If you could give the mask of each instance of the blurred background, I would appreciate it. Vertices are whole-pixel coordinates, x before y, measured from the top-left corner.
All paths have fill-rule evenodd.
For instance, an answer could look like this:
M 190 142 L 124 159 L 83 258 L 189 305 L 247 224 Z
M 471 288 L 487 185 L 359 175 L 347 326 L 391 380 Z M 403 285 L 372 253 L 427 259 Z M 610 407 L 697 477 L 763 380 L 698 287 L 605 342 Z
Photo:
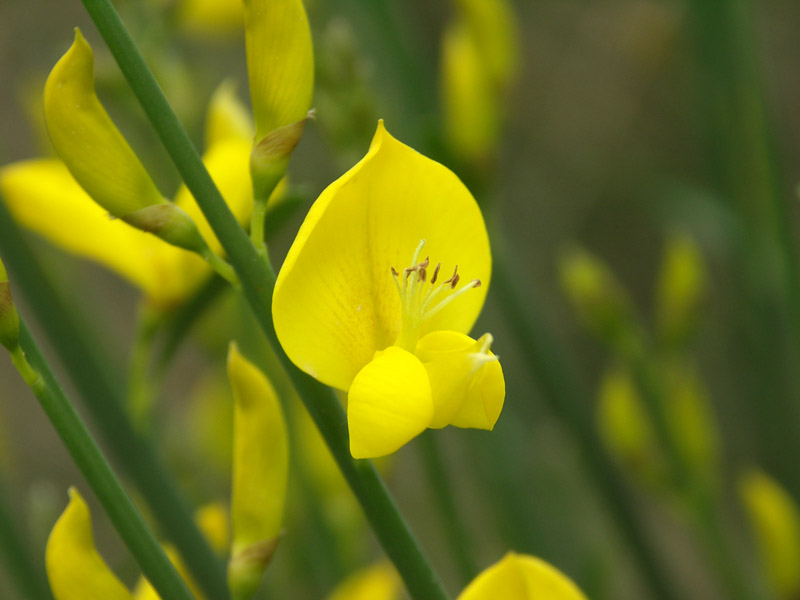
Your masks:
M 679 598 L 732 598 L 714 565 L 719 556 L 703 541 L 708 532 L 661 473 L 654 438 L 632 414 L 628 349 L 619 340 L 619 327 L 654 341 L 645 352 L 648 364 L 679 363 L 698 391 L 674 431 L 696 476 L 709 482 L 728 551 L 759 597 L 790 599 L 795 582 L 777 591 L 740 484 L 743 472 L 764 471 L 794 499 L 800 498 L 800 284 L 796 244 L 797 185 L 800 180 L 800 4 L 786 0 L 521 0 L 511 3 L 511 26 L 499 35 L 518 49 L 516 67 L 492 97 L 498 129 L 477 152 L 447 129 L 450 89 L 443 74 L 443 37 L 464 3 L 441 0 L 307 0 L 316 53 L 315 121 L 308 126 L 290 167 L 295 209 L 271 229 L 270 253 L 278 266 L 313 198 L 365 153 L 379 117 L 395 137 L 458 171 L 484 208 L 497 258 L 495 278 L 475 333 L 491 331 L 506 374 L 507 398 L 494 433 L 449 428 L 436 434 L 475 566 L 489 566 L 511 549 L 541 556 L 566 573 L 593 599 L 656 598 L 599 488 L 579 423 L 589 423 L 613 461 L 621 488 Z M 41 90 L 48 71 L 70 44 L 73 26 L 79 26 L 96 51 L 98 94 L 163 191 L 177 190 L 178 176 L 79 2 L 2 0 L 0 4 L 0 165 L 50 154 L 41 112 Z M 181 345 L 155 404 L 151 436 L 194 507 L 229 499 L 230 400 L 224 377 L 224 357 L 232 332 L 249 354 L 268 366 L 272 361 L 240 300 L 221 292 Z M 293 470 L 285 540 L 267 574 L 263 597 L 323 599 L 345 575 L 381 555 L 351 498 L 319 462 L 299 404 L 292 398 Z M 116 4 L 189 133 L 201 147 L 207 99 L 223 80 L 232 80 L 247 103 L 247 80 L 240 17 L 194 18 L 188 2 L 119 0 Z M 3 499 L 38 560 L 71 484 L 89 492 L 36 403 L 6 359 L 0 356 L 0 478 Z M 113 274 L 31 235 L 31 242 L 57 287 L 84 316 L 116 373 L 125 374 L 134 342 L 140 292 Z M 398 504 L 452 593 L 465 586 L 429 481 L 425 451 L 415 441 L 382 466 Z M 691 305 L 676 344 L 665 331 L 665 254 L 671 247 L 689 272 Z M 100 551 L 125 582 L 134 582 L 138 570 L 97 504 L 90 499 Z M 18 598 L 0 564 L 0 598 Z M 591 263 L 581 285 L 580 257 Z M 793 532 L 791 523 L 778 519 L 777 530 Z

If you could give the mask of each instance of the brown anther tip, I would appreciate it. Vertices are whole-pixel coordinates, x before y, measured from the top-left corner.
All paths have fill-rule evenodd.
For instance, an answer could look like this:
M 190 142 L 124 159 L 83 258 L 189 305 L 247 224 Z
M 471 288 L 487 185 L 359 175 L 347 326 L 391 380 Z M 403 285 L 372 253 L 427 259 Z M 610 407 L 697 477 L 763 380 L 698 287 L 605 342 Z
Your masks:
M 425 267 L 420 266 L 420 267 L 418 271 L 421 282 L 425 283 L 427 275 L 427 271 Z
M 446 283 L 450 283 L 454 281 L 458 277 L 459 277 L 457 272 L 458 270 L 458 265 L 456 265 L 455 268 L 453 275 L 448 279 L 443 282 Z
M 455 274 L 450 285 L 451 289 L 455 289 L 455 288 L 458 283 L 460 279 L 460 275 L 456 274 Z
M 427 268 L 429 265 L 429 257 L 426 257 L 425 260 L 418 264 L 417 267 L 423 268 Z
M 431 284 L 433 284 L 436 282 L 441 265 L 439 262 L 435 268 L 435 269 L 431 279 Z
M 416 267 L 409 267 L 404 269 L 404 274 L 406 278 L 408 278 L 412 272 L 416 271 Z
M 474 288 L 476 288 L 481 286 L 481 280 L 477 279 L 476 279 L 472 281 L 473 287 Z
M 391 267 L 390 267 L 392 275 L 395 277 L 396 277 L 399 275 L 398 270 L 397 272 L 393 266 Z

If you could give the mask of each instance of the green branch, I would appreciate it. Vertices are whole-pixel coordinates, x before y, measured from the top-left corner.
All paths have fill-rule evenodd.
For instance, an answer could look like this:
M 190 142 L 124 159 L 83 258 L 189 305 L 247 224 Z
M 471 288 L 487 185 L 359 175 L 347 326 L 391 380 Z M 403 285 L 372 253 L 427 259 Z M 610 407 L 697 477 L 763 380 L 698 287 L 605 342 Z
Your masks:
M 275 275 L 255 250 L 248 237 L 228 208 L 202 162 L 198 153 L 173 111 L 115 10 L 108 0 L 82 0 L 84 4 L 186 184 L 221 242 L 242 283 L 243 291 L 263 331 L 278 356 L 331 451 L 344 476 L 360 503 L 378 539 L 398 570 L 412 596 L 419 600 L 445 600 L 447 596 L 438 577 L 413 536 L 371 461 L 355 461 L 350 454 L 345 414 L 333 391 L 299 370 L 284 353 L 277 339 L 270 312 Z
M 0 252 L 17 290 L 21 292 L 84 401 L 86 408 L 114 459 L 138 489 L 161 530 L 177 547 L 193 576 L 210 598 L 227 598 L 227 586 L 223 567 L 193 522 L 192 513 L 179 495 L 174 482 L 151 447 L 136 433 L 125 413 L 124 385 L 114 372 L 83 319 L 76 318 L 76 313 L 44 274 L 34 255 L 0 198 Z
M 65 395 L 24 323 L 20 320 L 20 345 L 10 351 L 15 365 L 36 396 L 51 423 L 81 471 L 126 545 L 140 566 L 144 575 L 164 600 L 193 600 L 192 596 L 116 477 L 107 461 Z

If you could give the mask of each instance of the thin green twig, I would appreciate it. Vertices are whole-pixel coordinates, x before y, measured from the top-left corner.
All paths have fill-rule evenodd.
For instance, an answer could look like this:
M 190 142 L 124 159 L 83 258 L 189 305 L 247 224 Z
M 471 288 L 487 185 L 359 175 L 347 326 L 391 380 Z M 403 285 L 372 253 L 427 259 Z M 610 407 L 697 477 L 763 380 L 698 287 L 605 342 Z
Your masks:
M 439 517 L 445 532 L 450 551 L 456 563 L 459 572 L 461 588 L 465 586 L 479 573 L 472 555 L 472 548 L 467 530 L 453 493 L 451 477 L 445 467 L 441 453 L 441 448 L 436 437 L 440 433 L 434 430 L 430 430 L 423 433 L 419 439 L 419 445 L 423 457 L 424 467 L 429 486 L 432 490 L 434 503 L 438 505 Z
M 12 515 L 10 509 L 5 502 L 3 486 L 0 486 L 0 554 L 3 558 L 7 567 L 6 573 L 16 585 L 20 596 L 30 600 L 52 600 L 52 596 L 47 585 L 41 562 L 33 560 L 29 549 L 18 527 L 18 522 Z
M 250 242 L 248 237 L 228 208 L 202 162 L 200 157 L 109 0 L 82 0 L 84 4 L 186 184 L 221 242 L 242 283 L 244 295 L 265 334 L 322 434 L 343 474 L 359 501 L 378 539 L 398 570 L 412 596 L 419 600 L 445 600 L 447 596 L 438 577 L 413 536 L 371 461 L 353 459 L 350 454 L 345 414 L 333 391 L 299 370 L 284 353 L 275 334 L 270 312 L 275 275 Z
M 12 360 L 34 393 L 65 446 L 68 450 L 123 540 L 141 568 L 145 576 L 164 600 L 194 600 L 191 594 L 127 494 L 100 450 L 67 398 L 21 318 L 20 321 L 20 345 L 12 350 Z
M 21 292 L 80 394 L 91 417 L 114 459 L 136 486 L 165 536 L 177 547 L 193 576 L 211 599 L 227 598 L 227 586 L 224 569 L 193 522 L 192 513 L 177 491 L 173 477 L 168 474 L 154 449 L 137 434 L 124 410 L 124 383 L 111 366 L 85 320 L 77 317 L 78 311 L 70 305 L 46 276 L 0 198 L 0 252 L 17 289 Z

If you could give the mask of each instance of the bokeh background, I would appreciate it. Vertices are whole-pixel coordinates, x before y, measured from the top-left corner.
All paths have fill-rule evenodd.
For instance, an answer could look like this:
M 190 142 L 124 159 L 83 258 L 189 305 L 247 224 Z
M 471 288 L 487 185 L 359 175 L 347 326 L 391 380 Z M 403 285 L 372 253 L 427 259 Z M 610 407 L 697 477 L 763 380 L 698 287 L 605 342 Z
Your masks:
M 439 138 L 441 34 L 454 9 L 446 0 L 308 0 L 317 60 L 316 121 L 308 127 L 290 167 L 303 206 L 273 235 L 270 254 L 280 262 L 311 200 L 365 152 L 379 116 L 394 136 L 458 169 L 487 210 L 495 245 L 502 245 L 519 298 L 567 358 L 582 398 L 578 411 L 594 413 L 599 382 L 612 360 L 610 350 L 582 328 L 559 282 L 558 258 L 575 241 L 606 262 L 630 293 L 644 323 L 652 324 L 656 285 L 665 239 L 678 229 L 699 245 L 706 268 L 707 293 L 688 352 L 707 388 L 721 436 L 724 517 L 735 554 L 749 573 L 758 571 L 758 559 L 734 484 L 742 469 L 758 464 L 797 497 L 800 492 L 800 375 L 792 277 L 796 252 L 796 186 L 800 179 L 800 4 L 787 0 L 519 0 L 513 4 L 521 51 L 518 75 L 505 104 L 506 120 L 496 160 L 479 170 L 458 162 Z M 627 550 L 588 478 L 572 433 L 552 412 L 535 367 L 519 345 L 498 288 L 493 287 L 475 332 L 492 331 L 509 387 L 504 411 L 494 433 L 447 429 L 437 434 L 445 450 L 446 466 L 469 532 L 470 550 L 481 567 L 493 563 L 511 548 L 543 557 L 571 576 L 593 599 L 649 598 Z M 178 188 L 176 174 L 79 1 L 1 0 L 0 5 L 0 165 L 49 153 L 41 112 L 41 89 L 48 71 L 71 42 L 73 26 L 79 26 L 96 50 L 99 94 L 164 191 Z M 171 369 L 158 403 L 154 438 L 194 506 L 228 498 L 223 358 L 230 336 L 268 364 L 269 359 L 240 302 L 226 295 L 193 329 Z M 192 137 L 200 144 L 207 100 L 222 79 L 234 80 L 243 99 L 248 97 L 243 37 L 220 24 L 213 35 L 180 24 L 179 10 L 168 2 L 118 1 L 117 5 Z M 0 471 L 4 498 L 40 559 L 48 530 L 64 505 L 69 484 L 89 492 L 34 400 L 4 357 L 0 359 Z M 335 551 L 309 516 L 308 485 L 293 481 L 285 542 L 269 571 L 263 597 L 323 598 L 346 572 L 381 554 L 363 525 L 352 525 L 349 550 Z M 134 334 L 139 292 L 100 267 L 68 256 L 33 236 L 32 241 L 56 284 L 87 317 L 115 369 L 124 373 Z M 724 599 L 690 524 L 666 492 L 648 488 L 630 476 L 626 487 L 677 587 L 687 598 Z M 387 478 L 405 516 L 454 593 L 463 586 L 448 550 L 418 444 L 410 444 L 387 465 Z M 128 583 L 138 572 L 98 505 L 92 503 L 99 549 Z M 16 598 L 0 564 L 0 598 Z M 347 508 L 342 522 L 360 522 Z

